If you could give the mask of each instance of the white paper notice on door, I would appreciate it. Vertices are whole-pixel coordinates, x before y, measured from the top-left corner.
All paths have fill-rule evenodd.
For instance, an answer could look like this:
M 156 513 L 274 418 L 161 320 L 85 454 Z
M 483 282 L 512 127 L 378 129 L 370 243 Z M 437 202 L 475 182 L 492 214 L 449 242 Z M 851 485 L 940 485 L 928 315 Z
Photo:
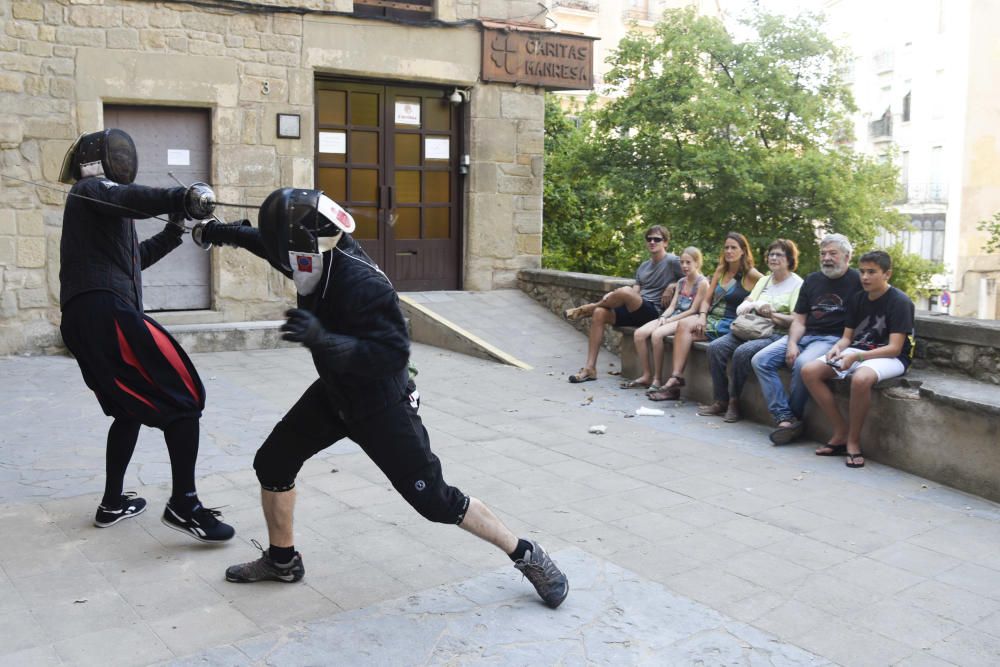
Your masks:
M 319 134 L 319 152 L 330 154 L 346 154 L 346 132 L 327 132 L 321 131 Z
M 167 149 L 167 166 L 190 166 L 190 151 L 186 149 Z
M 395 101 L 395 124 L 413 125 L 420 126 L 420 105 L 415 101 Z
M 446 137 L 426 137 L 424 150 L 425 154 L 425 159 L 440 159 L 445 160 L 449 159 L 450 153 L 450 139 Z

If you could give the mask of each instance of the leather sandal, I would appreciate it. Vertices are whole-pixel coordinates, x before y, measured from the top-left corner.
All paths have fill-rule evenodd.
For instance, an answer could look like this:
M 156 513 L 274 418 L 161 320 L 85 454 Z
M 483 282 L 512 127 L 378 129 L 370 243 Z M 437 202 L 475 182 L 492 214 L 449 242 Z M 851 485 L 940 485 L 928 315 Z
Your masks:
M 699 406 L 697 413 L 700 416 L 721 416 L 726 413 L 727 407 L 727 403 L 724 401 L 714 401 L 712 404 Z
M 582 367 L 577 374 L 569 376 L 568 380 L 571 383 L 580 383 L 590 381 L 595 381 L 597 378 L 596 371 Z
M 680 376 L 672 375 L 671 378 L 677 380 L 677 383 L 671 386 L 662 386 L 658 391 L 647 394 L 648 400 L 656 401 L 679 400 L 681 387 L 685 386 L 685 382 L 684 378 Z

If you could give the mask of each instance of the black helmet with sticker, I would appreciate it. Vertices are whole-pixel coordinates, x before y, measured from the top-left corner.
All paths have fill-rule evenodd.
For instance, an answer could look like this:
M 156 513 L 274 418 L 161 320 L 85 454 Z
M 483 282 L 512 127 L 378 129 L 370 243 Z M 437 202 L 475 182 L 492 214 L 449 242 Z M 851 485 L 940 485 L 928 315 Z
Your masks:
M 352 233 L 355 228 L 355 222 L 350 214 L 319 190 L 295 188 L 282 188 L 271 193 L 260 207 L 258 222 L 261 238 L 270 263 L 277 268 L 286 272 L 293 271 L 289 252 L 304 253 L 318 253 L 321 249 L 321 238 L 336 237 L 343 232 Z

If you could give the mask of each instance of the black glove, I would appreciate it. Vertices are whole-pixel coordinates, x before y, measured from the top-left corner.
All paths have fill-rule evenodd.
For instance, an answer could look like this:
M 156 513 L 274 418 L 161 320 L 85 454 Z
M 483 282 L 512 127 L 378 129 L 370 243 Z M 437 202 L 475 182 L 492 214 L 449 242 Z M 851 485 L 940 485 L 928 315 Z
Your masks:
M 168 233 L 178 238 L 181 238 L 186 230 L 184 223 L 184 218 L 183 214 L 177 213 L 172 213 L 168 215 L 168 221 L 163 231 Z
M 280 328 L 283 333 L 282 340 L 301 343 L 309 347 L 317 343 L 324 330 L 318 318 L 312 313 L 306 310 L 296 308 L 286 311 L 287 320 Z

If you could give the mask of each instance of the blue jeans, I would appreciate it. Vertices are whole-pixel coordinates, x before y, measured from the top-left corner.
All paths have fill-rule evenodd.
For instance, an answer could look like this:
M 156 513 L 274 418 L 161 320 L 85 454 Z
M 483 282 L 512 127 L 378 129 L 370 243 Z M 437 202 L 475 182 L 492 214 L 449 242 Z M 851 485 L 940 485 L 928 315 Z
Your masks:
M 744 341 L 729 333 L 711 341 L 708 347 L 709 364 L 713 385 L 713 398 L 717 401 L 726 401 L 740 398 L 743 387 L 751 371 L 751 358 L 759 351 L 780 338 L 780 334 L 759 339 Z M 727 376 L 727 363 L 731 367 L 731 371 Z
M 804 365 L 826 354 L 841 336 L 835 335 L 805 335 L 797 342 L 800 352 L 794 363 L 789 394 L 786 393 L 778 372 L 785 364 L 788 336 L 782 337 L 754 355 L 751 362 L 770 412 L 776 423 L 802 417 L 809 397 L 808 392 L 801 378 L 801 370 Z

